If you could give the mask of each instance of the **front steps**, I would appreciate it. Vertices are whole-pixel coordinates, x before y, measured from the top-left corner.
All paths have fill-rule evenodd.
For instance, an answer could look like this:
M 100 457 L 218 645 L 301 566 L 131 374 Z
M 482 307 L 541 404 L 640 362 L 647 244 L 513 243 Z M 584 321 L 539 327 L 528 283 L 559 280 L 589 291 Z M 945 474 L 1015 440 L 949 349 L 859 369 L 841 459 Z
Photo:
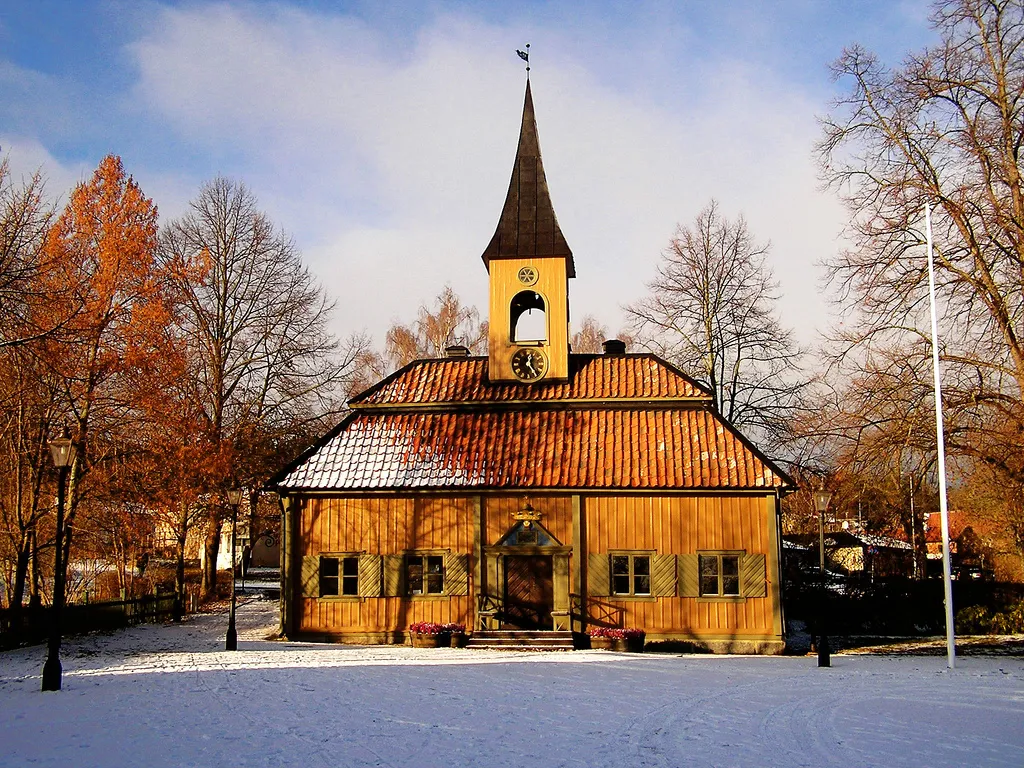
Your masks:
M 497 630 L 495 631 L 475 631 L 468 640 L 466 648 L 473 649 L 509 650 L 526 651 L 570 651 L 574 649 L 572 632 L 566 631 L 533 631 L 511 630 Z

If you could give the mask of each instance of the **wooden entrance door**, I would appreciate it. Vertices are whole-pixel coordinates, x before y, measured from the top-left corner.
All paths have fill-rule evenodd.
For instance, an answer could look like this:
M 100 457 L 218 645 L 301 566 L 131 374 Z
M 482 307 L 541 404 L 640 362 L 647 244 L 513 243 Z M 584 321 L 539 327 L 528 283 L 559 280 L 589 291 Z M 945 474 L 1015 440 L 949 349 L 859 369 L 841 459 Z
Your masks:
M 549 555 L 505 555 L 505 593 L 503 627 L 511 629 L 534 630 L 549 630 L 553 628 L 551 613 L 553 609 L 553 558 Z

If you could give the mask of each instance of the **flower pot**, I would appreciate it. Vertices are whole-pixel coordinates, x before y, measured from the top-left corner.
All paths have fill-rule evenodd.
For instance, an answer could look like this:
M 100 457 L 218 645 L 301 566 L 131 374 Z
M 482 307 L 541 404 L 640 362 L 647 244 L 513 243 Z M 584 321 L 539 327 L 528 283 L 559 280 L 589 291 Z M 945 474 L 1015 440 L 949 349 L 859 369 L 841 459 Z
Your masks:
M 631 652 L 638 653 L 643 652 L 645 637 L 639 637 L 620 638 L 612 640 L 613 650 L 621 652 Z
M 612 650 L 613 644 L 612 638 L 604 637 L 590 637 L 590 648 L 597 650 Z
M 434 634 L 412 633 L 412 646 L 415 648 L 438 648 L 441 644 L 441 634 Z
M 466 634 L 461 632 L 454 632 L 449 634 L 450 642 L 450 647 L 455 648 L 462 648 L 466 647 L 468 639 Z

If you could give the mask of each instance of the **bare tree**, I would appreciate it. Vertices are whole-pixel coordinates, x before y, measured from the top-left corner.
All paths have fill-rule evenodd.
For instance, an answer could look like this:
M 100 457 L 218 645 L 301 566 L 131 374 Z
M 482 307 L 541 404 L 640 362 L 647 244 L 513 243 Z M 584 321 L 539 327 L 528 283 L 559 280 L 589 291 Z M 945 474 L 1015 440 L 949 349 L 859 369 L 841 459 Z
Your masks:
M 3 568 L 7 605 L 19 609 L 25 596 L 30 593 L 34 601 L 39 599 L 39 583 L 29 579 L 30 565 L 37 574 L 40 543 L 48 540 L 48 535 L 41 530 L 52 514 L 52 473 L 47 441 L 55 432 L 54 426 L 63 412 L 60 386 L 26 345 L 14 345 L 0 352 L 0 563 Z
M 37 522 L 46 510 L 42 500 L 47 414 L 52 411 L 53 388 L 44 396 L 42 384 L 34 375 L 34 358 L 18 348 L 38 335 L 32 321 L 31 302 L 40 292 L 38 277 L 43 258 L 43 248 L 53 212 L 43 203 L 43 183 L 39 173 L 18 185 L 12 179 L 7 158 L 0 159 L 0 560 L 3 564 L 8 604 L 20 608 L 25 590 L 30 559 L 36 554 L 35 531 Z
M 776 317 L 777 286 L 765 261 L 770 246 L 755 243 L 742 216 L 732 222 L 721 215 L 717 202 L 711 201 L 688 228 L 680 226 L 663 255 L 656 278 L 648 285 L 650 295 L 626 307 L 639 343 L 672 361 L 711 391 L 715 407 L 732 423 L 751 430 L 763 442 L 783 435 L 802 386 L 799 363 L 803 352 Z
M 328 324 L 332 306 L 302 261 L 292 241 L 273 226 L 248 187 L 224 178 L 217 178 L 203 186 L 185 216 L 167 225 L 161 232 L 162 257 L 172 270 L 183 310 L 180 326 L 196 368 L 189 373 L 198 381 L 208 440 L 228 457 L 220 486 L 222 494 L 234 482 L 255 486 L 342 410 L 341 394 L 353 372 L 353 362 L 364 350 L 364 340 L 355 336 L 342 346 L 329 331 Z M 214 594 L 221 522 L 226 506 L 222 495 L 219 503 L 210 503 L 205 545 L 203 595 Z
M 395 320 L 387 331 L 384 352 L 373 349 L 367 336 L 360 337 L 362 350 L 357 357 L 354 374 L 347 393 L 349 397 L 363 391 L 391 373 L 418 359 L 429 359 L 443 357 L 447 348 L 453 345 L 466 346 L 473 355 L 487 354 L 488 323 L 480 320 L 479 312 L 475 307 L 464 305 L 449 284 L 435 297 L 432 305 L 420 304 L 415 321 L 407 324 Z
M 465 345 L 473 355 L 486 353 L 488 330 L 487 322 L 481 322 L 478 309 L 463 304 L 450 285 L 445 285 L 434 301 L 433 306 L 421 305 L 415 321 L 409 325 L 396 323 L 391 326 L 386 337 L 386 357 L 388 362 L 397 369 L 416 359 L 443 357 L 449 345 Z
M 921 388 L 915 356 L 902 347 L 894 350 L 876 351 L 860 362 L 860 370 L 840 376 L 835 368 L 830 377 L 818 382 L 812 395 L 806 396 L 807 404 L 794 424 L 794 433 L 799 436 L 806 464 L 824 469 L 829 476 L 828 487 L 837 494 L 831 508 L 845 511 L 845 517 L 856 517 L 868 530 L 889 535 L 900 531 L 905 540 L 914 544 L 918 576 L 925 574 L 924 520 L 927 513 L 934 510 L 932 489 L 936 480 L 934 414 L 930 392 Z M 950 421 L 951 429 L 957 429 L 956 421 Z M 853 506 L 857 507 L 857 515 L 850 513 Z
M 946 0 L 935 5 L 931 22 L 942 38 L 938 45 L 907 57 L 902 66 L 889 70 L 861 47 L 848 48 L 834 66 L 836 77 L 852 82 L 852 90 L 823 121 L 824 135 L 819 147 L 824 178 L 840 195 L 849 209 L 852 247 L 828 264 L 830 281 L 849 313 L 833 341 L 833 362 L 849 371 L 894 377 L 897 366 L 908 402 L 928 402 L 930 384 L 927 271 L 924 249 L 923 207 L 933 205 L 944 397 L 950 452 L 986 463 L 1019 489 L 1024 488 L 1024 311 L 1024 187 L 1019 166 L 1024 139 L 1024 7 L 1019 0 Z
M 582 320 L 578 330 L 572 335 L 571 342 L 572 352 L 580 354 L 597 354 L 602 352 L 602 344 L 608 337 L 607 327 L 603 326 L 593 315 L 587 315 Z
M 346 400 L 351 398 L 372 386 L 398 368 L 381 353 L 372 347 L 372 343 L 368 335 L 364 334 L 361 338 L 362 351 L 354 358 L 354 371 L 346 391 Z
M 53 215 L 52 207 L 44 201 L 44 182 L 38 172 L 18 185 L 11 177 L 7 157 L 0 161 L 0 349 L 24 343 L 45 333 L 49 329 L 39 326 L 30 309 L 31 300 L 41 295 L 38 275 L 45 262 L 44 246 Z

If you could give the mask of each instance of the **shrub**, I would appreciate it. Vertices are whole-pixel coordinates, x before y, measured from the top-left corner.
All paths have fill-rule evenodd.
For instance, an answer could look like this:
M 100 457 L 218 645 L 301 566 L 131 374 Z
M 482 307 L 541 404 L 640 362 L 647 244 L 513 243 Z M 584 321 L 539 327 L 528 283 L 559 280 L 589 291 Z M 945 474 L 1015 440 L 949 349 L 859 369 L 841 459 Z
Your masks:
M 1024 633 L 1024 602 L 1023 600 L 1009 610 L 996 614 L 992 617 L 991 632 L 998 634 L 1019 634 Z
M 982 605 L 976 605 L 958 610 L 955 619 L 955 631 L 960 634 L 988 634 L 991 630 L 992 617 L 988 608 Z
M 967 607 L 957 612 L 955 623 L 955 628 L 958 633 L 967 634 L 1019 634 L 1024 633 L 1024 601 L 1021 601 L 1003 612 L 993 612 L 986 606 L 979 605 Z

